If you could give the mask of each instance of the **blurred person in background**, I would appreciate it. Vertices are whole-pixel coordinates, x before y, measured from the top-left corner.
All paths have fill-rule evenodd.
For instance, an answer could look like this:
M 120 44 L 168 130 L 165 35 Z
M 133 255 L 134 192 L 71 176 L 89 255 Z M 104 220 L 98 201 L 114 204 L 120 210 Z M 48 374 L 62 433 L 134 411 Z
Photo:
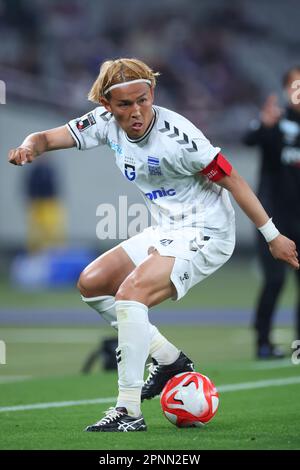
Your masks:
M 235 217 L 229 196 L 229 192 L 264 236 L 274 258 L 285 261 L 295 269 L 300 269 L 295 243 L 279 232 L 246 182 L 222 154 L 219 147 L 214 147 L 190 121 L 173 111 L 153 105 L 157 73 L 139 59 L 123 59 L 104 61 L 89 94 L 89 99 L 98 105 L 95 109 L 63 126 L 29 135 L 19 147 L 10 151 L 9 158 L 10 163 L 21 166 L 32 161 L 46 151 L 76 147 L 81 150 L 107 145 L 114 151 L 117 165 L 127 179 L 138 187 L 156 223 L 105 253 L 88 265 L 80 275 L 78 286 L 84 302 L 103 316 L 110 324 L 118 328 L 118 346 L 116 350 L 119 392 L 116 405 L 108 410 L 103 418 L 85 429 L 89 432 L 112 432 L 143 431 L 147 429 L 141 410 L 141 401 L 159 395 L 169 378 L 181 372 L 194 370 L 193 363 L 176 346 L 169 342 L 149 320 L 148 309 L 168 299 L 179 300 L 195 285 L 210 276 L 229 259 L 235 247 Z M 145 384 L 143 380 L 145 363 L 149 353 L 154 360 Z
M 58 176 L 55 167 L 46 158 L 37 159 L 37 164 L 31 167 L 26 179 L 25 180 L 25 190 L 28 202 L 27 206 L 28 214 L 28 247 L 29 251 L 39 251 L 49 247 L 61 245 L 65 238 L 65 211 L 59 195 L 59 185 Z
M 300 91 L 300 65 L 289 69 L 284 76 L 282 82 L 286 104 L 285 109 L 281 109 L 276 95 L 270 95 L 262 108 L 259 120 L 251 123 L 251 128 L 243 139 L 246 145 L 259 147 L 261 159 L 260 175 L 258 189 L 258 196 L 268 213 L 272 215 L 277 228 L 296 242 L 298 248 L 300 244 Z M 256 355 L 257 359 L 278 358 L 284 357 L 284 351 L 277 345 L 273 344 L 271 337 L 275 309 L 286 277 L 286 268 L 284 264 L 276 263 L 266 246 L 262 237 L 258 234 L 257 245 L 259 261 L 262 269 L 263 279 L 262 287 L 257 302 L 254 321 L 254 326 L 256 333 Z M 295 338 L 300 340 L 300 272 L 296 271 L 297 296 Z

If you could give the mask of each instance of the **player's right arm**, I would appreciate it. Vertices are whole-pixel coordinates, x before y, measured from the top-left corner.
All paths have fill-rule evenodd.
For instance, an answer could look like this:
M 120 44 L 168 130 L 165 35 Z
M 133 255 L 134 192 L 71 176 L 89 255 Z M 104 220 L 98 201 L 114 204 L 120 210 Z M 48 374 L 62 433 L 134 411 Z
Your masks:
M 15 165 L 23 165 L 26 163 L 30 163 L 38 156 L 48 151 L 71 148 L 77 146 L 66 125 L 36 133 L 28 135 L 20 146 L 15 149 L 10 150 L 9 155 L 9 162 Z

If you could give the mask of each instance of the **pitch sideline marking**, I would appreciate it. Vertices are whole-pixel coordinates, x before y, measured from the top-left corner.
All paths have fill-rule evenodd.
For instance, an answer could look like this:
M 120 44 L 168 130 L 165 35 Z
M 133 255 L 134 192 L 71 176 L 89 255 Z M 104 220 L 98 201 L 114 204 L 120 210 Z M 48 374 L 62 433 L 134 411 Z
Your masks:
M 75 406 L 98 404 L 111 403 L 116 401 L 116 397 L 106 397 L 108 398 L 91 399 L 87 400 L 55 402 L 13 406 L 0 407 L 0 412 L 21 411 L 66 407 Z M 221 385 L 217 387 L 218 391 L 224 393 L 237 391 L 254 389 L 288 385 L 296 384 L 300 383 L 300 377 L 288 377 L 288 378 L 264 380 L 260 381 Z
M 294 367 L 294 364 L 292 363 L 290 358 L 286 359 L 283 359 L 279 361 L 277 359 L 269 361 L 267 360 L 260 363 L 252 364 L 250 368 L 248 369 L 259 370 L 276 369 L 290 367 Z

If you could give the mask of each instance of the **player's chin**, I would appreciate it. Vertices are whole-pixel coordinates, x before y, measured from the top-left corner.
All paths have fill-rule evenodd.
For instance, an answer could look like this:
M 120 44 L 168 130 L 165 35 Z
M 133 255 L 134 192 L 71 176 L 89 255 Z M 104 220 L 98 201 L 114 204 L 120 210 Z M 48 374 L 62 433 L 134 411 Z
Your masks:
M 131 127 L 130 128 L 127 133 L 128 136 L 133 139 L 136 139 L 140 137 L 144 134 L 144 126 L 143 126 L 139 128 L 135 128 Z

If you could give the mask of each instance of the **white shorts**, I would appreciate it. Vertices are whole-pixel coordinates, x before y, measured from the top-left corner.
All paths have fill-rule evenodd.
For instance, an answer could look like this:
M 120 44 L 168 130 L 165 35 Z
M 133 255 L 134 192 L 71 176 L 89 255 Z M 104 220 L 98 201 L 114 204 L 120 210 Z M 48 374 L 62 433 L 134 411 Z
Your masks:
M 204 239 L 195 240 L 195 229 L 189 228 L 164 232 L 161 227 L 148 227 L 142 232 L 120 243 L 123 248 L 136 266 L 140 264 L 147 258 L 149 254 L 148 250 L 153 246 L 158 251 L 161 256 L 172 256 L 176 258 L 170 278 L 177 291 L 177 296 L 172 300 L 179 300 L 195 285 L 205 279 L 223 265 L 231 256 L 233 252 L 235 244 L 235 224 L 233 220 L 226 232 L 217 235 L 205 236 Z

